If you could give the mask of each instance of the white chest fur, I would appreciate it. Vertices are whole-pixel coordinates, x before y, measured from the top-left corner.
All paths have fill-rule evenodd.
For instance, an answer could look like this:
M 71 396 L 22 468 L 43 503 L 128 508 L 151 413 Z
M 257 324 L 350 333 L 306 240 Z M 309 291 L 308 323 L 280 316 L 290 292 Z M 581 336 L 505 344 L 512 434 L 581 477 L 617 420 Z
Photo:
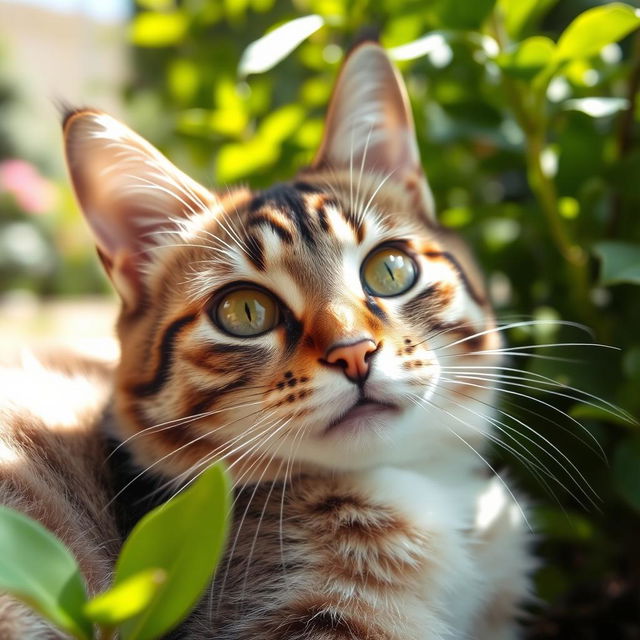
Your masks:
M 393 510 L 414 529 L 422 533 L 424 544 L 420 551 L 425 557 L 420 596 L 409 609 L 409 614 L 424 619 L 425 638 L 514 638 L 513 616 L 518 601 L 526 595 L 531 560 L 527 553 L 527 529 L 523 512 L 502 478 L 488 479 L 472 473 L 448 474 L 441 478 L 429 476 L 414 470 L 387 467 L 357 474 L 354 479 L 371 500 Z M 490 621 L 485 620 L 484 610 L 497 612 Z M 398 538 L 398 545 L 411 545 L 410 538 Z

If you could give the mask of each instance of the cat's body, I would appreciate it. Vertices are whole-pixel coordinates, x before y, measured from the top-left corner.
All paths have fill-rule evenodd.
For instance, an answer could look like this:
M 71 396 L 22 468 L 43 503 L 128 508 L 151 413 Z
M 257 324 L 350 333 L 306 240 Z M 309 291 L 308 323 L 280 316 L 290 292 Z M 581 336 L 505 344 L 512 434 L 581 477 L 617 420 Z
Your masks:
M 95 428 L 98 443 L 108 428 L 140 469 L 170 493 L 219 457 L 228 461 L 236 484 L 235 528 L 212 590 L 178 634 L 187 639 L 411 640 L 514 637 L 517 605 L 526 595 L 529 561 L 523 515 L 501 479 L 489 479 L 483 449 L 492 432 L 493 390 L 455 380 L 455 366 L 498 366 L 499 338 L 479 273 L 462 242 L 434 222 L 432 200 L 420 169 L 404 92 L 382 49 L 370 43 L 357 48 L 343 68 L 331 105 L 325 139 L 314 165 L 295 180 L 258 193 L 242 188 L 215 196 L 187 178 L 135 134 L 104 114 L 85 110 L 69 114 L 64 125 L 69 166 L 80 202 L 96 234 L 100 255 L 124 303 L 118 326 L 122 354 L 107 414 L 104 396 L 93 414 L 80 418 L 76 429 Z M 90 485 L 103 518 L 109 516 L 113 490 L 103 447 L 80 454 L 91 470 L 104 469 L 104 483 Z M 114 528 L 95 524 L 108 566 Z M 34 496 L 27 491 L 17 506 L 33 514 Z M 17 481 L 0 465 L 5 495 Z M 64 493 L 71 497 L 81 475 L 69 475 Z M 2 424 L 9 449 L 20 438 Z M 18 457 L 39 465 L 27 446 Z M 108 579 L 108 570 L 92 587 Z
M 193 616 L 172 637 L 197 640 L 269 640 L 324 639 L 395 640 L 439 638 L 474 638 L 490 640 L 515 637 L 514 617 L 526 592 L 530 560 L 526 552 L 527 534 L 518 509 L 500 482 L 487 476 L 471 456 L 454 469 L 384 467 L 360 472 L 304 474 L 292 469 L 290 483 L 249 484 L 238 494 L 231 544 L 234 550 L 224 558 L 212 591 L 206 595 Z M 117 504 L 111 503 L 116 489 L 108 455 L 109 426 L 102 410 L 107 407 L 111 368 L 63 352 L 54 357 L 31 354 L 19 366 L 0 369 L 4 392 L 0 468 L 2 502 L 43 522 L 69 545 L 79 560 L 92 594 L 108 586 L 121 535 L 117 527 Z M 0 638 L 43 640 L 62 636 L 10 598 L 0 596 Z M 16 389 L 29 390 L 28 397 L 19 398 Z M 132 470 L 119 484 L 135 476 Z

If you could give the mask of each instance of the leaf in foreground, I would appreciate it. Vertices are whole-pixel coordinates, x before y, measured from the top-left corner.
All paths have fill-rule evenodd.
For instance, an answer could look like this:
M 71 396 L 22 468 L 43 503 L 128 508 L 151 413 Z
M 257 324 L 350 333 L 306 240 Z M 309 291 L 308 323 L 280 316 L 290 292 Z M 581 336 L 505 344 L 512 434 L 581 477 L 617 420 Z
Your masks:
M 86 601 L 85 585 L 76 561 L 70 552 L 58 539 L 39 523 L 24 515 L 0 505 L 0 590 L 9 593 L 27 604 L 45 618 L 76 638 L 86 639 L 92 637 L 92 625 L 82 611 Z
M 104 627 L 112 628 L 136 616 L 149 606 L 166 580 L 166 573 L 159 569 L 147 569 L 123 581 L 109 590 L 98 595 L 87 603 L 84 610 L 88 618 Z
M 122 640 L 150 640 L 161 636 L 180 622 L 194 607 L 209 583 L 223 551 L 228 531 L 228 517 L 230 510 L 230 492 L 228 480 L 221 466 L 215 465 L 205 471 L 190 487 L 168 502 L 149 513 L 139 522 L 125 543 L 117 563 L 114 587 L 142 571 L 157 568 L 165 571 L 167 579 L 147 608 L 139 615 L 123 624 L 121 634 Z

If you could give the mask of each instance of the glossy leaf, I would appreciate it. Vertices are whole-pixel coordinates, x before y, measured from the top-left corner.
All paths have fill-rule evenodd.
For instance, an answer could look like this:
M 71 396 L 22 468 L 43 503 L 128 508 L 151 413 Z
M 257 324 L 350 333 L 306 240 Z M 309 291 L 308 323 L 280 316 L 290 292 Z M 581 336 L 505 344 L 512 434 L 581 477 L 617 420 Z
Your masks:
M 497 59 L 499 66 L 506 72 L 513 75 L 525 78 L 530 78 L 534 76 L 547 66 L 552 58 L 555 50 L 555 44 L 549 38 L 542 36 L 534 36 L 519 43 L 511 50 L 500 55 Z
M 614 115 L 620 111 L 627 109 L 629 105 L 628 100 L 624 98 L 604 97 L 591 97 L 568 100 L 562 104 L 563 109 L 580 111 L 594 118 L 605 117 Z
M 226 144 L 220 149 L 217 159 L 217 180 L 222 183 L 231 183 L 271 166 L 277 161 L 280 150 L 279 145 L 272 143 L 259 135 L 246 142 Z
M 268 141 L 272 142 L 279 143 L 293 134 L 298 128 L 302 122 L 305 115 L 305 111 L 301 106 L 294 104 L 286 105 L 276 110 L 264 118 L 259 128 L 259 135 Z
M 295 48 L 324 25 L 324 20 L 320 15 L 312 14 L 288 22 L 278 27 L 261 38 L 251 43 L 243 53 L 238 66 L 238 71 L 241 76 L 257 73 L 262 73 L 270 69 L 292 52 Z
M 181 621 L 193 608 L 209 583 L 222 552 L 226 540 L 230 507 L 230 491 L 227 476 L 219 464 L 208 469 L 188 488 L 167 503 L 147 514 L 138 524 L 125 542 L 116 567 L 114 586 L 118 587 L 142 571 L 158 568 L 166 573 L 167 580 L 144 611 L 122 625 L 121 640 L 150 640 L 161 636 Z
M 87 617 L 93 621 L 107 628 L 112 628 L 139 614 L 150 605 L 162 586 L 166 581 L 166 572 L 158 569 L 148 569 L 137 574 L 95 597 L 86 604 L 84 610 Z
M 575 404 L 569 412 L 570 416 L 578 420 L 599 420 L 605 422 L 619 425 L 628 428 L 633 427 L 633 422 L 622 414 L 614 411 L 605 407 L 595 406 L 591 404 Z
M 0 505 L 0 590 L 9 593 L 24 602 L 53 624 L 77 638 L 91 638 L 92 626 L 83 611 L 86 600 L 85 586 L 76 561 L 69 550 L 51 533 L 39 523 L 24 515 Z
M 559 0 L 499 0 L 498 3 L 499 8 L 502 13 L 506 30 L 510 37 L 516 39 L 521 33 L 527 25 L 544 15 Z
M 434 32 L 415 40 L 392 48 L 388 50 L 389 56 L 395 60 L 410 60 L 418 58 L 436 51 L 444 47 L 449 47 L 447 40 L 447 33 L 442 33 Z
M 597 244 L 594 248 L 595 253 L 600 257 L 602 264 L 600 276 L 600 282 L 605 285 L 623 283 L 627 283 L 640 284 L 640 245 L 621 241 L 606 241 Z
M 130 36 L 132 43 L 140 47 L 164 47 L 174 45 L 181 41 L 185 36 L 187 28 L 187 21 L 184 15 L 176 12 L 166 13 L 142 12 L 135 17 L 130 29 Z
M 586 57 L 599 53 L 602 48 L 611 43 L 618 41 L 640 26 L 640 11 L 622 3 L 611 3 L 592 8 L 579 15 L 565 30 L 559 39 L 556 53 L 553 61 L 557 63 L 579 58 Z

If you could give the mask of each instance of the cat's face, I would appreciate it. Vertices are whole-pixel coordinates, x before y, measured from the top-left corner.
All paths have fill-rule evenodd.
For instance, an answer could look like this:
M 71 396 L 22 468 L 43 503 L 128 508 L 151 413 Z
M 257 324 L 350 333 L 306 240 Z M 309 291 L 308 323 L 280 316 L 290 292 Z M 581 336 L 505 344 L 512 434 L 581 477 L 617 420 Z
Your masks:
M 409 463 L 437 457 L 458 438 L 475 444 L 486 428 L 481 405 L 489 398 L 484 390 L 448 384 L 453 368 L 498 343 L 479 274 L 459 240 L 435 224 L 428 188 L 420 173 L 409 111 L 395 74 L 381 48 L 369 43 L 356 50 L 345 65 L 332 100 L 325 140 L 313 166 L 293 181 L 256 193 L 243 188 L 214 195 L 184 176 L 141 139 L 105 114 L 83 111 L 70 115 L 65 127 L 70 168 L 79 199 L 97 235 L 100 255 L 124 301 L 119 327 L 122 351 L 115 402 L 123 433 L 142 462 L 172 476 L 197 472 L 216 458 L 226 458 L 242 481 L 285 475 L 298 463 L 345 469 L 390 462 Z

